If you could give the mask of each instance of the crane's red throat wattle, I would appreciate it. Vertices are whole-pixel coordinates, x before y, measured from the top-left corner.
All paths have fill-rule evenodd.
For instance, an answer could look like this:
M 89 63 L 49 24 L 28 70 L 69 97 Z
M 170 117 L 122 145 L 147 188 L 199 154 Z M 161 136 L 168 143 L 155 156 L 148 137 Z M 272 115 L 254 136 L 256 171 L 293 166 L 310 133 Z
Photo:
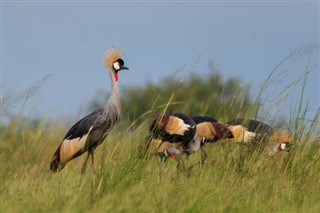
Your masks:
M 118 74 L 116 73 L 114 73 L 115 80 L 118 81 Z

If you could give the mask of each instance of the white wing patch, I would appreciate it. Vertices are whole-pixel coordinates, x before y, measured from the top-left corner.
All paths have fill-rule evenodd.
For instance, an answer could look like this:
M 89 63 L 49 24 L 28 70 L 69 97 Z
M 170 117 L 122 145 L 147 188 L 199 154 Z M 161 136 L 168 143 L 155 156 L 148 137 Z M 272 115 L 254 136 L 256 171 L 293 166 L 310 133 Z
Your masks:
M 244 127 L 240 125 L 235 125 L 237 126 L 230 126 L 228 127 L 232 132 L 234 136 L 235 140 L 235 142 L 244 143 L 248 143 L 252 141 L 257 135 L 256 133 L 248 131 L 247 128 Z
M 256 133 L 245 130 L 244 132 L 244 136 L 243 139 L 244 143 L 247 143 L 252 141 L 257 135 Z
M 80 138 L 76 138 L 69 140 L 70 139 L 66 139 L 62 142 L 60 152 L 60 161 L 63 165 L 63 163 L 67 163 L 71 159 L 73 155 L 84 148 L 86 144 L 87 138 L 93 127 L 94 126 L 91 126 L 87 134 L 82 137 L 80 140 Z
M 185 131 L 187 131 L 190 127 L 190 125 L 186 124 L 185 124 L 183 120 L 179 118 L 174 116 L 170 116 L 169 119 L 168 123 L 166 127 L 166 131 L 170 134 L 182 135 L 183 136 Z

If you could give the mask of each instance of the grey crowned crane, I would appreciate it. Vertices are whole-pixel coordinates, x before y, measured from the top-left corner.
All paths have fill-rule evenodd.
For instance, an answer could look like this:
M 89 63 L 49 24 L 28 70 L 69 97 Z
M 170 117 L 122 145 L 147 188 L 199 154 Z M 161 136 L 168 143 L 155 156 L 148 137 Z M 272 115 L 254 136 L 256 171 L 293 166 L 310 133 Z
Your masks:
M 246 120 L 244 119 L 235 119 L 227 122 L 229 128 L 232 132 L 235 138 L 235 142 L 242 143 L 249 143 L 255 140 L 260 140 L 266 137 L 270 141 L 268 155 L 273 155 L 279 152 L 284 150 L 288 151 L 291 136 L 287 131 L 279 130 L 275 130 L 271 127 L 263 122 L 251 119 Z
M 250 119 L 247 120 L 243 119 L 235 119 L 227 122 L 229 129 L 233 132 L 235 139 L 236 142 L 241 142 L 246 143 L 250 142 L 254 139 L 260 139 L 267 136 L 272 134 L 272 128 L 268 125 L 262 122 L 256 120 Z
M 223 139 L 232 138 L 233 138 L 233 135 L 226 125 L 219 122 L 214 118 L 207 116 L 194 116 L 191 118 L 195 121 L 196 125 L 196 136 L 204 138 L 205 143 L 209 142 L 213 143 Z
M 228 138 L 233 138 L 232 132 L 223 124 L 217 122 L 217 120 L 211 117 L 207 116 L 196 116 L 190 117 L 184 114 L 180 113 L 179 114 L 167 114 L 162 117 L 154 120 L 150 128 L 152 138 L 157 138 L 158 140 L 153 139 L 153 140 L 149 142 L 149 149 L 157 153 L 166 157 L 171 157 L 176 158 L 177 155 L 185 154 L 189 155 L 201 149 L 202 158 L 200 163 L 203 163 L 207 157 L 207 153 L 205 151 L 203 147 L 205 142 L 216 142 L 216 141 Z M 187 124 L 195 127 L 181 135 L 175 136 L 178 132 L 176 127 L 180 126 L 182 127 L 182 124 Z M 178 120 L 181 119 L 179 125 L 173 123 L 174 120 Z M 165 122 L 171 119 L 171 122 Z M 155 124 L 159 124 L 157 125 L 155 129 Z M 173 127 L 175 127 L 175 131 Z
M 53 156 L 50 165 L 51 172 L 57 172 L 64 168 L 69 161 L 81 155 L 86 152 L 89 152 L 81 170 L 82 175 L 85 171 L 88 159 L 91 157 L 93 167 L 94 162 L 94 152 L 98 145 L 102 144 L 108 133 L 120 119 L 120 101 L 117 82 L 118 80 L 118 72 L 121 70 L 129 70 L 124 64 L 122 57 L 121 59 L 122 54 L 119 49 L 113 48 L 104 55 L 104 67 L 108 68 L 111 80 L 111 90 L 109 98 L 103 107 L 86 116 L 73 125 L 67 133 L 58 147 Z
M 196 124 L 203 122 L 218 122 L 218 120 L 212 117 L 208 116 L 192 116 L 192 118 Z
M 162 115 L 158 115 L 154 117 L 150 126 L 149 130 L 149 134 L 147 138 L 147 144 L 146 153 L 155 152 L 166 157 L 172 157 L 174 158 L 183 154 L 189 155 L 196 151 L 200 148 L 202 142 L 202 138 L 196 137 L 196 125 L 192 118 L 185 114 L 178 112 L 171 113 L 166 113 Z
M 196 125 L 196 133 L 197 137 L 203 138 L 200 149 L 201 149 L 201 163 L 202 163 L 206 160 L 208 155 L 204 149 L 204 144 L 209 142 L 211 143 L 216 142 L 220 140 L 231 138 L 233 138 L 233 135 L 226 125 L 219 123 L 216 119 L 209 116 L 194 116 L 191 118 L 195 121 Z

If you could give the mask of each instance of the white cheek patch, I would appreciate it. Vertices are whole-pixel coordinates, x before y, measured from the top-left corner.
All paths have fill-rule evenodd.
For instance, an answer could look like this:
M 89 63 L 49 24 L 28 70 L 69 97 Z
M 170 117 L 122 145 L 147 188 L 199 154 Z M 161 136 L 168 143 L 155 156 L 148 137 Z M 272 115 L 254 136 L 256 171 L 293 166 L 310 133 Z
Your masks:
M 120 69 L 120 65 L 119 62 L 115 62 L 113 65 L 114 69 L 117 71 L 121 70 Z
M 281 150 L 285 150 L 286 148 L 286 144 L 285 143 L 281 143 L 280 148 Z

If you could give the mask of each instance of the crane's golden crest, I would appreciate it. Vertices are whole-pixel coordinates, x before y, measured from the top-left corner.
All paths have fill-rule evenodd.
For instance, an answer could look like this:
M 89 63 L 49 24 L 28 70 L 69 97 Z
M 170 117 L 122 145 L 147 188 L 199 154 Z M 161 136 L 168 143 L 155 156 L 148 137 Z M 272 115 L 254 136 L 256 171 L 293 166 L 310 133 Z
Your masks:
M 274 139 L 272 140 L 279 144 L 283 143 L 290 142 L 291 137 L 289 133 L 287 131 L 281 130 L 279 130 L 275 132 L 272 137 Z
M 104 67 L 111 69 L 112 69 L 112 66 L 114 62 L 121 58 L 122 54 L 121 50 L 117 48 L 113 48 L 105 52 L 103 59 L 103 63 Z

